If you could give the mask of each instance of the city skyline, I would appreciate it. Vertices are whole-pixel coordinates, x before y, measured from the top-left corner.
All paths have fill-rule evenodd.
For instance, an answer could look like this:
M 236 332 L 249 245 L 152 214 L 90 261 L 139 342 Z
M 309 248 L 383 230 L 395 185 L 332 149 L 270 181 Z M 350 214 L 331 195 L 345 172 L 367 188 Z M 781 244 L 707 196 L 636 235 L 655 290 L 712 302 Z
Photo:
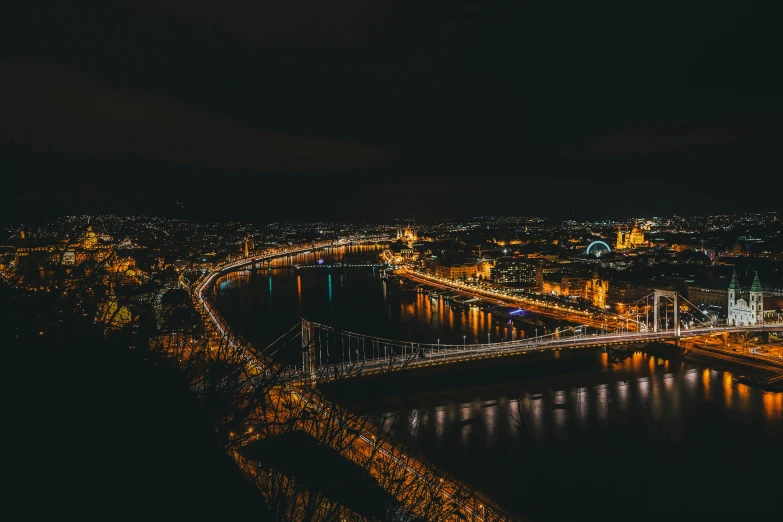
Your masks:
M 299 0 L 284 2 L 249 0 L 87 0 L 78 2 L 13 2 L 1 10 L 0 25 L 0 344 L 5 348 L 13 477 L 24 512 L 33 517 L 155 518 L 316 522 L 517 522 L 775 519 L 781 485 L 767 478 L 783 461 L 783 236 L 779 180 L 783 165 L 783 76 L 779 72 L 779 17 L 763 2 L 484 2 L 480 0 Z
M 432 496 L 462 499 L 446 505 L 482 520 L 571 520 L 587 512 L 618 521 L 643 504 L 656 518 L 671 512 L 670 502 L 650 502 L 651 488 L 665 480 L 675 491 L 712 492 L 729 472 L 742 479 L 750 466 L 769 466 L 783 427 L 783 297 L 781 225 L 776 213 L 638 218 L 637 223 L 490 216 L 436 221 L 404 220 L 384 224 L 356 221 L 207 222 L 150 216 L 93 215 L 67 216 L 41 224 L 0 224 L 0 295 L 9 305 L 1 328 L 22 388 L 35 378 L 34 392 L 15 402 L 22 423 L 33 423 L 42 403 L 56 399 L 46 422 L 60 427 L 53 452 L 50 430 L 36 430 L 24 439 L 38 450 L 20 465 L 23 474 L 37 458 L 66 483 L 51 493 L 56 511 L 88 487 L 97 500 L 82 508 L 88 515 L 127 502 L 132 513 L 159 509 L 185 514 L 288 520 L 302 502 L 299 489 L 278 489 L 275 480 L 304 480 L 317 505 L 338 510 L 329 520 L 398 520 L 388 510 L 426 511 L 426 521 L 452 520 Z M 774 512 L 774 481 L 756 486 L 762 502 L 737 496 L 728 504 L 690 503 L 684 509 L 696 512 Z M 602 498 L 608 480 L 627 469 L 629 458 L 650 469 L 637 480 L 639 487 L 617 493 L 608 511 Z M 64 481 L 74 467 L 87 471 L 87 484 Z M 601 478 L 570 489 L 576 473 Z M 416 484 L 413 489 L 395 487 L 403 473 Z M 557 503 L 565 491 L 580 502 Z M 707 458 L 722 450 L 728 459 Z

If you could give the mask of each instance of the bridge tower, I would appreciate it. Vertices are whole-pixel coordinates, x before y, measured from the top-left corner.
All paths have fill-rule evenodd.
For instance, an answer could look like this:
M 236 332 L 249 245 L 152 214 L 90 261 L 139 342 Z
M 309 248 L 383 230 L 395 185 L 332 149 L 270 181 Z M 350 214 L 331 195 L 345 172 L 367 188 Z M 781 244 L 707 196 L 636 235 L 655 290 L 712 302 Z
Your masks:
M 301 322 L 302 324 L 302 333 L 301 337 L 302 341 L 302 352 L 303 374 L 310 376 L 311 382 L 316 382 L 316 370 L 315 336 L 314 334 L 315 330 L 312 322 L 303 319 Z
M 659 301 L 661 297 L 673 297 L 674 311 L 673 313 L 674 317 L 674 332 L 675 336 L 680 337 L 679 304 L 679 300 L 678 296 L 679 292 L 677 291 L 662 290 L 656 289 L 654 293 L 654 325 L 653 332 L 659 332 Z

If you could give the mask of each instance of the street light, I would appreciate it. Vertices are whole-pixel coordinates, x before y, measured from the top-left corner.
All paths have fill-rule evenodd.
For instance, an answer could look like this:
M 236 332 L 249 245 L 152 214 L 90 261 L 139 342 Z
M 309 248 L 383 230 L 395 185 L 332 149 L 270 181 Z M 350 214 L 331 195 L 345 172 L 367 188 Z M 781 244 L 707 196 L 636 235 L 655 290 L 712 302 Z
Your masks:
M 466 347 L 466 335 L 463 335 L 463 349 L 467 348 Z

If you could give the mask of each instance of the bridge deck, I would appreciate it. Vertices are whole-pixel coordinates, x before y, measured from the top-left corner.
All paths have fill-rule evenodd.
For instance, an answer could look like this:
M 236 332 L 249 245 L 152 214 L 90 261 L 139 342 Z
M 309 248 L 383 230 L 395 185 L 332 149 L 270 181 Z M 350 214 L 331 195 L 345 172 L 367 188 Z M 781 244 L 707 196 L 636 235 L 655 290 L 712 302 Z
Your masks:
M 363 356 L 334 364 L 327 364 L 316 367 L 317 380 L 331 380 L 335 378 L 358 373 L 367 374 L 392 370 L 401 368 L 424 367 L 447 362 L 453 362 L 561 348 L 574 348 L 620 344 L 635 344 L 693 338 L 721 333 L 763 331 L 783 331 L 783 323 L 750 327 L 714 327 L 686 330 L 678 337 L 673 331 L 596 335 L 549 337 L 538 339 L 526 339 L 517 341 L 467 345 L 436 345 L 411 342 L 404 343 L 355 334 L 350 334 L 357 344 L 363 339 L 371 342 L 363 344 L 372 346 L 376 343 L 385 343 L 398 349 L 400 353 L 394 352 L 393 356 L 367 358 Z M 330 327 L 315 325 L 330 331 Z

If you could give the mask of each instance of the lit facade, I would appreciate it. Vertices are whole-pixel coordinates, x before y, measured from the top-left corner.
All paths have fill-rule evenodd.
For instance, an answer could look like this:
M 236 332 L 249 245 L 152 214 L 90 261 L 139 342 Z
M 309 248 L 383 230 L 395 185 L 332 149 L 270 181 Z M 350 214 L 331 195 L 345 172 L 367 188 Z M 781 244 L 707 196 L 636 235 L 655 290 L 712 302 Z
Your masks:
M 539 262 L 526 259 L 507 259 L 498 261 L 492 271 L 492 281 L 496 283 L 507 283 L 512 282 L 525 283 L 541 288 L 543 285 L 543 267 Z
M 409 247 L 412 247 L 412 244 L 418 240 L 416 232 L 410 226 L 406 226 L 404 230 L 399 228 L 397 231 L 396 239 L 404 242 L 408 243 Z
M 615 250 L 624 250 L 646 245 L 643 231 L 636 224 L 630 232 L 627 229 L 623 230 L 622 228 L 618 229 Z
M 715 313 L 722 317 L 728 316 L 728 289 L 724 289 L 693 287 L 688 286 L 688 300 L 703 311 Z
M 491 280 L 492 272 L 495 266 L 495 262 L 490 260 L 479 261 L 477 272 L 477 275 L 484 280 Z
M 543 293 L 548 294 L 580 298 L 584 299 L 596 307 L 605 308 L 609 289 L 609 281 L 600 279 L 599 275 L 595 274 L 591 277 L 579 276 L 562 276 L 552 280 L 544 280 L 542 287 Z
M 593 304 L 591 305 L 604 309 L 606 306 L 607 296 L 609 292 L 609 281 L 600 279 L 597 273 L 595 273 L 592 278 L 585 282 L 584 297 Z
M 438 265 L 435 270 L 436 276 L 441 278 L 453 280 L 465 279 L 475 277 L 478 271 L 478 264 L 455 264 L 453 265 Z
M 740 291 L 735 270 L 728 291 L 728 324 L 732 326 L 739 326 L 760 324 L 763 320 L 764 316 L 764 300 L 763 293 L 757 273 L 755 274 L 753 282 L 748 294 L 747 300 L 740 296 Z

